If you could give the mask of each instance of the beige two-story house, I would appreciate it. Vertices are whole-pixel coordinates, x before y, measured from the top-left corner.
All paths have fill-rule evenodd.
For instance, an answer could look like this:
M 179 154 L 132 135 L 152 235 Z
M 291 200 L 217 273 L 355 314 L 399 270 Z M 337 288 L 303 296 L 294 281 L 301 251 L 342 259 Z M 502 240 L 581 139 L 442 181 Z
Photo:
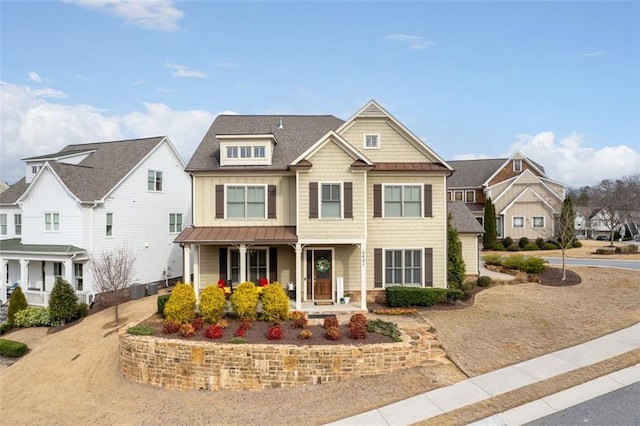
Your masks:
M 552 238 L 554 234 L 554 216 L 560 213 L 565 195 L 566 186 L 550 179 L 546 175 L 543 167 L 519 152 L 508 158 L 451 161 L 447 163 L 457 170 L 447 181 L 449 201 L 462 201 L 467 205 L 479 222 L 483 224 L 485 202 L 489 196 L 495 206 L 498 238 L 510 237 L 516 239 L 526 237 L 530 239 L 543 238 Z
M 303 309 L 303 304 L 336 303 L 346 294 L 363 309 L 388 286 L 447 287 L 446 248 L 446 178 L 453 171 L 449 165 L 376 102 L 372 100 L 346 121 L 333 116 L 271 115 L 221 115 L 216 118 L 186 167 L 192 178 L 193 204 L 193 226 L 183 231 L 176 240 L 184 249 L 185 278 L 198 290 L 222 280 L 229 283 L 276 281 L 295 291 L 295 309 Z

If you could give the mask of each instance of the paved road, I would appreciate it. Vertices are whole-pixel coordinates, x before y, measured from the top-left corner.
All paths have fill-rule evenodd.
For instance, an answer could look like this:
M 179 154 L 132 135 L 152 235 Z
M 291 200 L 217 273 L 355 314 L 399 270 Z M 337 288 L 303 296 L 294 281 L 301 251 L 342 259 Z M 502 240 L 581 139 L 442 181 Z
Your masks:
M 566 265 L 585 266 L 591 266 L 613 268 L 619 268 L 640 270 L 640 260 L 619 260 L 597 259 L 582 259 L 566 258 Z M 543 257 L 543 259 L 549 262 L 549 264 L 556 265 L 562 265 L 562 258 Z
M 636 425 L 640 424 L 640 389 L 640 382 L 639 382 L 611 392 L 526 424 L 528 426 L 554 426 L 558 425 L 569 426 L 596 425 L 619 426 Z

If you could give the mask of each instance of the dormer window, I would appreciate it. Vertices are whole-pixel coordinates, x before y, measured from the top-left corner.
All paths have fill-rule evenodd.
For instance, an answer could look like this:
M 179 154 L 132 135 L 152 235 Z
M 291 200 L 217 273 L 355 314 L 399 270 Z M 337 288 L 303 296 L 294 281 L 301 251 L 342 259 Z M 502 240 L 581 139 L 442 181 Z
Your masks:
M 215 135 L 220 141 L 221 149 L 220 162 L 221 166 L 238 166 L 271 165 L 271 159 L 274 147 L 276 143 L 274 136 L 270 134 L 262 135 Z
M 236 146 L 228 146 L 226 150 L 227 152 L 227 158 L 238 158 L 238 147 Z
M 32 166 L 31 169 L 33 174 L 37 174 L 39 170 L 40 166 Z
M 516 172 L 521 172 L 522 170 L 522 160 L 520 159 L 514 159 L 513 162 L 513 171 Z
M 265 147 L 263 146 L 254 146 L 253 149 L 253 154 L 254 158 L 265 158 Z

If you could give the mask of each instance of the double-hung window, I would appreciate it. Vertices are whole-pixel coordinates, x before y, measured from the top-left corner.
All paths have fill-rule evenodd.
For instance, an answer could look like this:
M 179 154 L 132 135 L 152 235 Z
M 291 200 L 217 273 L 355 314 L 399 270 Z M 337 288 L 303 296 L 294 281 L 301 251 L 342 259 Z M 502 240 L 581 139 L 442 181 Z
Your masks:
M 240 158 L 251 158 L 252 156 L 252 147 L 250 146 L 241 146 L 240 149 Z
M 148 170 L 148 191 L 155 192 L 161 192 L 163 185 L 163 172 L 154 170 Z
M 364 136 L 364 148 L 367 149 L 375 149 L 379 148 L 379 135 L 369 134 Z
M 321 218 L 341 218 L 341 185 L 337 183 L 323 183 L 321 186 Z
M 463 191 L 454 191 L 454 201 L 463 201 Z
M 421 217 L 421 204 L 422 185 L 386 185 L 384 188 L 384 213 L 385 217 Z
M 236 146 L 228 146 L 226 149 L 227 154 L 227 158 L 238 158 L 238 147 Z
M 228 186 L 226 192 L 227 218 L 234 219 L 264 219 L 266 210 L 266 190 L 265 186 Z
M 113 236 L 113 213 L 106 213 L 106 226 L 105 233 L 106 231 L 106 236 Z
M 534 228 L 543 228 L 545 227 L 544 216 L 534 216 L 532 219 L 532 223 Z
M 7 235 L 8 231 L 7 226 L 7 214 L 0 214 L 0 235 Z
M 78 291 L 82 291 L 83 289 L 83 264 L 81 263 L 74 263 L 74 274 L 75 290 Z
M 178 213 L 170 213 L 169 222 L 169 232 L 172 233 L 178 233 L 182 231 L 182 214 Z
M 475 191 L 471 190 L 466 190 L 465 193 L 465 202 L 468 203 L 475 203 Z
M 263 146 L 253 146 L 253 157 L 256 158 L 265 158 L 265 147 Z
M 59 231 L 60 224 L 59 213 L 45 213 L 45 231 Z
M 385 283 L 388 287 L 390 285 L 413 286 L 421 286 L 422 278 L 422 250 L 418 249 L 400 249 L 396 250 L 385 250 Z
M 22 218 L 21 214 L 14 214 L 14 223 L 15 235 L 21 235 L 22 227 Z
M 249 281 L 257 284 L 261 278 L 269 277 L 267 268 L 268 262 L 268 250 L 265 248 L 250 248 L 246 254 L 246 279 Z M 229 256 L 230 262 L 230 271 L 229 278 L 235 283 L 239 282 L 240 278 L 240 257 L 238 249 L 232 249 Z
M 513 160 L 513 171 L 516 172 L 521 172 L 522 170 L 522 160 L 520 159 L 517 159 Z
M 53 262 L 53 273 L 54 279 L 59 277 L 62 278 L 63 276 L 63 268 L 62 270 L 63 265 L 62 262 Z

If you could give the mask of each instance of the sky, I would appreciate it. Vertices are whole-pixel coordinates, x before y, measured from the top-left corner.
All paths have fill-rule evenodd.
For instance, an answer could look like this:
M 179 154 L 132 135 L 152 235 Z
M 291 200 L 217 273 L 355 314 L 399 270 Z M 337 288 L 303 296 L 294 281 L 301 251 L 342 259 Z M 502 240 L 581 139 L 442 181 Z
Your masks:
M 0 179 L 11 184 L 26 174 L 22 158 L 56 152 L 70 144 L 167 135 L 187 163 L 218 113 L 251 114 L 330 114 L 346 120 L 373 98 L 445 160 L 481 158 L 506 158 L 519 151 L 545 167 L 547 177 L 575 188 L 640 173 L 640 2 L 561 2 L 295 1 L 265 2 L 232 1 L 110 0 L 16 1 L 0 0 L 0 76 L 1 102 Z

